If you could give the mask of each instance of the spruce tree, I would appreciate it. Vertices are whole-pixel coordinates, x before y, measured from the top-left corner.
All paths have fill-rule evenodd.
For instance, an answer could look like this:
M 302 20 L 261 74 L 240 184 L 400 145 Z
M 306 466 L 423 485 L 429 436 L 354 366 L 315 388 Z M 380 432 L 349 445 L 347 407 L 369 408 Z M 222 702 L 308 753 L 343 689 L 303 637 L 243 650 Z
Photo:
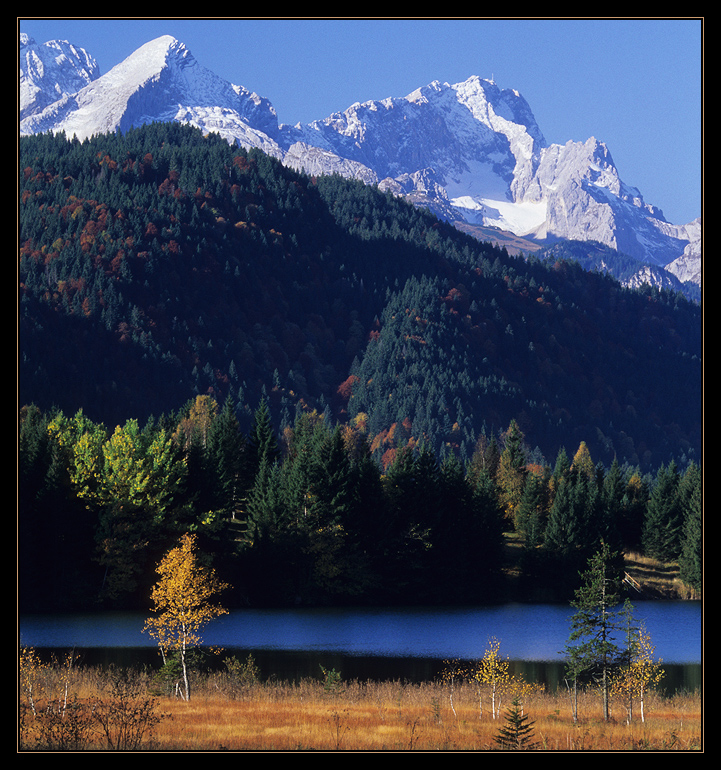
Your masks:
M 603 535 L 606 542 L 612 543 L 620 549 L 623 543 L 621 533 L 623 509 L 623 499 L 625 487 L 624 482 L 624 474 L 615 456 L 612 464 L 601 485 L 602 507 L 604 513 L 603 522 Z
M 235 411 L 232 397 L 228 396 L 222 410 L 211 425 L 208 437 L 208 453 L 210 462 L 214 470 L 215 479 L 214 490 L 217 507 L 230 513 L 233 518 L 239 509 L 244 492 L 249 488 L 252 481 L 249 477 L 247 448 L 245 438 L 241 432 Z
M 246 507 L 248 530 L 254 546 L 272 541 L 278 538 L 287 517 L 286 510 L 281 496 L 282 484 L 281 465 L 276 461 L 271 459 L 267 454 L 263 454 L 253 483 L 248 492 Z
M 582 585 L 575 591 L 575 598 L 570 604 L 577 610 L 571 619 L 571 631 L 565 651 L 567 658 L 567 672 L 574 685 L 578 680 L 593 681 L 600 685 L 603 701 L 604 720 L 609 720 L 609 698 L 612 672 L 623 659 L 623 650 L 617 643 L 616 636 L 623 627 L 623 621 L 617 609 L 620 599 L 621 573 L 621 563 L 619 554 L 612 551 L 606 543 L 602 543 L 601 548 L 589 560 L 588 569 L 582 576 Z
M 679 557 L 680 577 L 683 582 L 700 591 L 702 587 L 703 567 L 702 563 L 703 547 L 703 524 L 702 491 L 700 472 L 697 466 L 691 465 L 684 476 L 682 483 L 682 500 L 685 517 L 681 553 Z
M 683 524 L 683 516 L 679 490 L 680 477 L 674 460 L 667 466 L 660 466 L 655 483 L 648 502 L 643 531 L 643 547 L 646 555 L 663 561 L 668 561 L 678 558 L 681 548 L 681 540 Z
M 580 546 L 582 540 L 581 523 L 575 507 L 574 481 L 569 477 L 562 477 L 556 487 L 553 501 L 549 513 L 548 522 L 545 530 L 544 541 L 545 548 L 553 555 L 558 557 L 568 562 Z
M 316 494 L 318 499 L 320 522 L 321 526 L 339 523 L 345 525 L 354 506 L 355 496 L 350 460 L 344 444 L 341 428 L 337 427 L 326 435 L 320 447 L 317 471 L 319 475 Z
M 517 512 L 517 528 L 524 536 L 524 548 L 531 550 L 542 544 L 545 524 L 547 482 L 545 478 L 534 473 L 529 473 L 526 479 L 523 492 Z
M 263 460 L 266 460 L 269 466 L 274 464 L 280 457 L 280 452 L 271 419 L 267 400 L 264 396 L 254 414 L 253 424 L 249 436 L 249 442 L 254 473 L 258 470 Z
M 532 750 L 538 748 L 538 743 L 533 742 L 535 721 L 529 721 L 528 715 L 523 714 L 523 710 L 517 695 L 506 713 L 506 725 L 500 728 L 495 738 L 495 742 L 502 750 Z

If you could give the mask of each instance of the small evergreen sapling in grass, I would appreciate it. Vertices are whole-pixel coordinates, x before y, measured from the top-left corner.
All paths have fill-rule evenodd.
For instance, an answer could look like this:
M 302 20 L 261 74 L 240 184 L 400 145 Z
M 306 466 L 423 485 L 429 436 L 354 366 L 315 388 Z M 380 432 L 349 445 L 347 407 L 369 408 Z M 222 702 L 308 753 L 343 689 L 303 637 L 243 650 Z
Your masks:
M 534 736 L 533 721 L 529 722 L 529 716 L 523 714 L 519 697 L 515 697 L 506 713 L 506 725 L 500 728 L 495 738 L 496 743 L 502 750 L 532 750 L 537 748 L 539 744 L 532 740 Z

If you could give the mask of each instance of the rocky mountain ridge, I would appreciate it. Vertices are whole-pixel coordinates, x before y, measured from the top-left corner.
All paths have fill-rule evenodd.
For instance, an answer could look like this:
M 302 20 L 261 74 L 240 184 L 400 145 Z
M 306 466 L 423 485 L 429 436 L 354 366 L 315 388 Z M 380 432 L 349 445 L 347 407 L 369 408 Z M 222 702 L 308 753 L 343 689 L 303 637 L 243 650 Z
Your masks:
M 200 65 L 183 44 L 168 35 L 149 42 L 102 76 L 90 56 L 75 46 L 55 41 L 42 45 L 20 36 L 20 134 L 62 131 L 79 139 L 148 122 L 177 120 L 214 132 L 246 148 L 257 147 L 294 168 L 313 175 L 338 174 L 378 186 L 431 209 L 438 217 L 461 225 L 496 229 L 540 245 L 562 240 L 595 241 L 637 259 L 641 263 L 632 283 L 660 273 L 663 281 L 701 283 L 701 220 L 684 225 L 669 224 L 658 207 L 646 203 L 639 191 L 621 181 L 607 145 L 595 138 L 561 145 L 547 143 L 526 100 L 517 92 L 476 76 L 455 85 L 435 81 L 403 97 L 353 104 L 345 111 L 305 125 L 282 125 L 269 99 L 230 83 Z M 34 61 L 46 62 L 41 78 Z

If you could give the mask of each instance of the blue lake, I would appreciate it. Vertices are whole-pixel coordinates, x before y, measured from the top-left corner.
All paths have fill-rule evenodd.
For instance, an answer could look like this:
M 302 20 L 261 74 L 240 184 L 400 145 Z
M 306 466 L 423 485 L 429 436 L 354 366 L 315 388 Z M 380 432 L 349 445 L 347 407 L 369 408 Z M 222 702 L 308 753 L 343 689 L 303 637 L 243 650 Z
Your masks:
M 211 623 L 203 634 L 204 644 L 223 648 L 294 652 L 328 652 L 349 655 L 423 658 L 472 659 L 482 657 L 491 636 L 499 640 L 502 655 L 512 660 L 535 661 L 560 661 L 569 633 L 569 619 L 574 611 L 567 605 L 506 604 L 497 606 L 470 607 L 299 609 L 235 610 Z M 105 613 L 101 614 L 48 615 L 20 617 L 20 644 L 40 648 L 133 648 L 154 647 L 153 639 L 142 632 L 145 616 L 133 613 Z M 655 601 L 634 603 L 634 619 L 643 622 L 651 637 L 657 657 L 668 663 L 700 663 L 702 659 L 702 607 L 700 602 Z

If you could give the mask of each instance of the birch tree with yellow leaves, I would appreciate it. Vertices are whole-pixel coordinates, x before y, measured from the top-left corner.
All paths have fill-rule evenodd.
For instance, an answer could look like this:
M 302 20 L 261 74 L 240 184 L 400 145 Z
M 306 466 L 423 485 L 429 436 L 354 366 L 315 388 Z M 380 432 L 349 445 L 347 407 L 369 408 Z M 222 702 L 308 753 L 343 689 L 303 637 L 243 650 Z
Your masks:
M 201 562 L 197 549 L 196 536 L 185 534 L 177 545 L 161 561 L 157 569 L 160 578 L 153 588 L 151 595 L 155 615 L 147 619 L 144 630 L 157 641 L 164 663 L 171 652 L 178 654 L 183 680 L 180 690 L 181 697 L 186 701 L 190 699 L 190 688 L 188 676 L 187 655 L 189 650 L 202 644 L 201 630 L 211 621 L 228 612 L 222 605 L 213 603 L 214 598 L 228 587 L 217 578 L 214 570 Z
M 626 705 L 627 713 L 627 723 L 631 723 L 633 716 L 634 700 L 639 704 L 641 722 L 645 722 L 644 702 L 646 694 L 657 685 L 663 677 L 665 673 L 659 662 L 654 660 L 655 648 L 652 644 L 650 635 L 642 625 L 632 630 L 632 636 L 628 643 L 628 662 L 617 671 L 612 680 L 611 687 L 611 694 L 619 696 Z
M 501 657 L 499 653 L 500 643 L 497 639 L 491 638 L 482 659 L 475 664 L 471 671 L 471 679 L 477 684 L 479 695 L 479 707 L 481 719 L 483 712 L 483 690 L 488 689 L 491 705 L 491 713 L 494 720 L 500 712 L 502 694 L 507 691 L 512 681 L 509 660 Z

